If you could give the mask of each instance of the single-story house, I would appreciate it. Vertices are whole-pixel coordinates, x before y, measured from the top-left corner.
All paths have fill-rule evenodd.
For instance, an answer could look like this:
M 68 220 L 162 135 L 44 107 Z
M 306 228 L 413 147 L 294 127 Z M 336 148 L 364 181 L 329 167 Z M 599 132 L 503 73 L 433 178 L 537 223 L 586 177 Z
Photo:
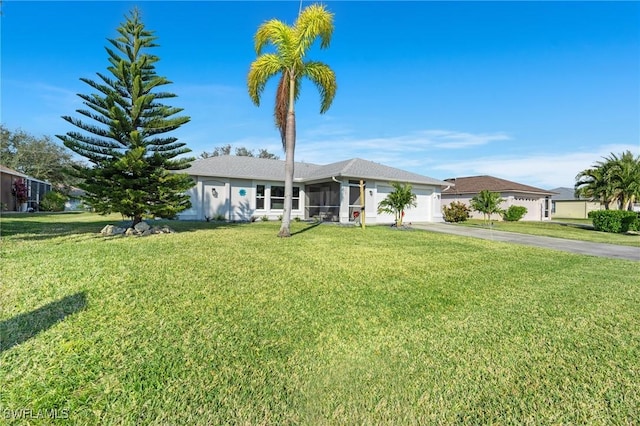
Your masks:
M 65 211 L 80 211 L 86 209 L 82 201 L 82 197 L 86 195 L 85 191 L 79 188 L 75 187 L 71 187 L 67 194 L 69 198 L 65 203 Z
M 48 182 L 36 179 L 5 166 L 0 165 L 0 210 L 13 211 L 27 211 L 31 209 L 38 210 L 40 202 L 46 193 L 52 190 L 52 185 Z M 16 198 L 12 193 L 14 183 L 22 180 L 26 184 L 28 197 L 27 203 L 18 204 Z
M 587 218 L 590 211 L 604 209 L 604 206 L 598 201 L 592 201 L 586 198 L 576 197 L 574 188 L 562 187 L 561 187 L 550 190 L 556 194 L 551 197 L 552 207 L 552 216 L 559 218 Z
M 364 183 L 364 199 L 366 222 L 371 224 L 394 223 L 393 215 L 377 213 L 377 205 L 392 191 L 391 182 L 410 183 L 417 198 L 417 206 L 405 212 L 404 222 L 441 222 L 440 196 L 442 188 L 450 185 L 450 183 L 358 158 L 325 165 L 320 165 L 302 162 L 295 163 L 293 196 L 291 218 L 314 219 L 344 223 L 357 221 L 361 215 L 360 181 Z M 218 156 L 194 161 L 186 171 L 195 181 L 195 185 L 188 193 L 191 197 L 192 208 L 179 214 L 178 218 L 188 220 L 223 219 L 229 221 L 246 221 L 257 218 L 279 219 L 283 213 L 285 168 L 285 161 L 242 156 Z
M 527 212 L 521 220 L 534 221 L 551 220 L 551 204 L 550 199 L 554 192 L 490 176 L 480 176 L 464 177 L 445 179 L 451 186 L 442 191 L 442 205 L 445 206 L 454 201 L 460 201 L 470 207 L 470 200 L 484 190 L 500 193 L 501 197 L 505 199 L 500 208 L 507 209 L 512 205 L 527 207 Z M 472 211 L 472 218 L 483 218 L 482 213 Z M 496 216 L 491 219 L 502 219 Z

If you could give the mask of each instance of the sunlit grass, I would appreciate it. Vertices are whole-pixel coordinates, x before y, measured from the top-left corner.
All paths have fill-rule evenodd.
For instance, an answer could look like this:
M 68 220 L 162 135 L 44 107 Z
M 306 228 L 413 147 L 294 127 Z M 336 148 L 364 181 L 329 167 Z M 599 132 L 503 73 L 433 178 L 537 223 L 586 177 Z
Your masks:
M 2 218 L 0 326 L 0 410 L 68 410 L 71 424 L 428 424 L 432 423 L 503 424 L 633 424 L 640 416 L 640 289 L 634 277 L 640 276 L 639 262 L 595 258 L 482 240 L 384 227 L 354 228 L 293 222 L 291 239 L 277 239 L 278 223 L 227 225 L 170 222 L 180 233 L 137 238 L 103 237 L 96 234 L 106 220 L 96 215 Z
M 636 233 L 619 234 L 596 231 L 591 228 L 591 220 L 584 220 L 566 219 L 568 220 L 547 221 L 543 222 L 527 221 L 510 222 L 502 221 L 493 221 L 491 225 L 493 229 L 497 230 L 527 234 L 586 241 L 591 242 L 633 246 L 640 247 L 640 235 Z M 482 220 L 474 219 L 457 224 L 463 226 L 485 227 L 489 226 Z

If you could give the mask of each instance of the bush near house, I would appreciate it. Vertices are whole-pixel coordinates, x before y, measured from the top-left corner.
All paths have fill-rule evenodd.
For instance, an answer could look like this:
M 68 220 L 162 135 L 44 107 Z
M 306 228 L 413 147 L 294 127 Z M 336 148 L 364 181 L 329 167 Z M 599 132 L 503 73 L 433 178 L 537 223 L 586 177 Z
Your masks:
M 527 208 L 523 206 L 512 205 L 506 210 L 502 213 L 503 220 L 508 221 L 519 221 L 527 212 Z
M 46 193 L 40 203 L 40 209 L 44 211 L 57 212 L 64 211 L 66 202 L 69 198 L 68 196 L 58 191 L 51 191 Z
M 597 210 L 588 213 L 588 217 L 592 219 L 593 225 L 595 230 L 605 232 L 620 233 L 624 233 L 630 230 L 638 230 L 640 222 L 638 213 L 632 211 L 618 210 Z
M 449 204 L 449 206 L 443 206 L 443 210 L 444 220 L 447 222 L 462 222 L 467 220 L 470 216 L 471 209 L 465 204 L 458 201 L 454 201 Z

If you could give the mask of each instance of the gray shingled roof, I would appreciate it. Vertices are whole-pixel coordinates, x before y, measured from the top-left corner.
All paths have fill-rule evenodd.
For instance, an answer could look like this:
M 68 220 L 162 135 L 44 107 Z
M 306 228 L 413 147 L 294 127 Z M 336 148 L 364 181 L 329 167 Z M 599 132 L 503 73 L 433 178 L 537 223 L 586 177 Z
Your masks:
M 557 193 L 551 197 L 551 200 L 558 201 L 575 201 L 588 200 L 588 198 L 576 197 L 574 188 L 564 187 L 557 187 L 559 188 L 552 189 L 551 192 Z
M 387 181 L 393 181 L 444 186 L 450 186 L 451 183 L 398 169 L 358 158 L 352 159 L 326 165 L 320 165 L 308 163 L 296 162 L 294 170 L 294 181 L 301 182 L 326 179 L 333 177 L 358 178 Z M 284 181 L 285 161 L 241 156 L 218 156 L 194 161 L 184 172 L 197 176 L 225 177 L 249 179 Z
M 190 167 L 183 171 L 191 175 L 202 176 L 266 180 L 284 181 L 285 175 L 285 162 L 282 160 L 277 160 L 243 156 L 234 156 L 226 155 L 224 156 L 217 156 L 193 161 Z M 309 169 L 314 170 L 322 166 L 308 163 L 295 163 L 294 174 L 294 180 L 300 181 L 304 175 L 309 173 Z

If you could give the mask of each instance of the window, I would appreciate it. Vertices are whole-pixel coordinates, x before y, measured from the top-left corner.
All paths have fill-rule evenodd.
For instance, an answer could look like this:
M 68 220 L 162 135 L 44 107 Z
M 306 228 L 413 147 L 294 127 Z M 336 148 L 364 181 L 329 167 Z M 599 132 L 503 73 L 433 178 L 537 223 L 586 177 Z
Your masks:
M 256 188 L 256 209 L 263 209 L 265 208 L 264 204 L 265 200 L 265 185 L 257 185 Z
M 284 186 L 271 186 L 271 195 L 270 199 L 271 203 L 271 209 L 284 209 Z M 298 210 L 299 208 L 300 187 L 293 187 L 292 210 Z

